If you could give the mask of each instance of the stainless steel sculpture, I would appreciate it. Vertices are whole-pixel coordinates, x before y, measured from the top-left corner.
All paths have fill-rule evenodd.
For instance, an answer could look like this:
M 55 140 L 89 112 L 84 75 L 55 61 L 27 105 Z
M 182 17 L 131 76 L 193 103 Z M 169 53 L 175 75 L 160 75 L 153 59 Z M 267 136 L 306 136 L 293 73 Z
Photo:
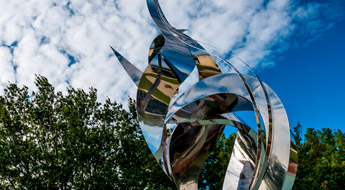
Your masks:
M 137 109 L 140 126 L 150 149 L 163 170 L 176 185 L 178 189 L 197 189 L 199 175 L 202 165 L 217 142 L 226 125 L 236 127 L 238 131 L 236 140 L 224 180 L 223 189 L 268 189 L 273 190 L 284 189 L 291 189 L 294 181 L 297 169 L 297 153 L 290 139 L 290 132 L 288 120 L 284 107 L 278 97 L 270 87 L 263 83 L 250 67 L 243 63 L 244 72 L 240 72 L 229 62 L 219 56 L 213 55 L 219 60 L 218 65 L 213 58 L 199 43 L 183 33 L 185 31 L 173 28 L 168 22 L 164 16 L 157 0 L 147 0 L 148 9 L 161 34 L 155 38 L 150 47 L 148 59 L 149 64 L 143 73 L 121 55 L 113 49 L 116 56 L 134 82 L 138 86 L 137 97 Z M 255 114 L 257 125 L 255 131 L 251 128 L 236 114 L 242 111 L 251 111 Z M 191 85 L 184 91 L 179 90 L 181 86 L 191 74 L 196 65 L 199 76 L 199 81 Z M 229 68 L 219 68 L 220 64 Z

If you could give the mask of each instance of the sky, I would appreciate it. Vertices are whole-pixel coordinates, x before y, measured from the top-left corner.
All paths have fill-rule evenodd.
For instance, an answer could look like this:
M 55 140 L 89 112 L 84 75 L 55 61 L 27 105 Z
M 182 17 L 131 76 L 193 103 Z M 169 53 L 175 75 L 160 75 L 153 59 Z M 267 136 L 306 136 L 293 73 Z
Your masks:
M 275 91 L 283 102 L 288 114 L 290 120 L 290 124 L 294 126 L 299 122 L 305 128 L 324 128 L 341 129 L 344 133 L 345 129 L 345 50 L 345 20 L 342 20 L 326 32 L 316 40 L 304 46 L 292 48 L 284 53 L 280 59 L 276 61 L 277 66 L 265 70 L 258 73 L 262 80 L 266 81 Z
M 230 54 L 234 54 L 253 67 L 263 81 L 269 85 L 278 95 L 286 108 L 291 126 L 301 123 L 304 128 L 317 128 L 328 127 L 334 129 L 339 128 L 345 131 L 344 121 L 345 93 L 344 74 L 345 52 L 345 2 L 341 0 L 160 0 L 162 9 L 172 26 L 181 29 L 188 29 L 187 34 L 199 42 L 210 52 L 227 58 L 231 61 Z M 108 98 L 127 105 L 127 96 L 136 97 L 136 88 L 116 59 L 113 55 L 109 45 L 116 49 L 141 70 L 146 69 L 149 46 L 158 32 L 148 12 L 145 0 L 4 0 L 0 0 L 0 95 L 9 82 L 28 86 L 33 92 L 37 90 L 34 84 L 35 74 L 43 75 L 55 86 L 57 91 L 66 92 L 66 87 L 70 86 L 87 90 L 94 86 L 98 91 L 98 100 L 103 101 Z

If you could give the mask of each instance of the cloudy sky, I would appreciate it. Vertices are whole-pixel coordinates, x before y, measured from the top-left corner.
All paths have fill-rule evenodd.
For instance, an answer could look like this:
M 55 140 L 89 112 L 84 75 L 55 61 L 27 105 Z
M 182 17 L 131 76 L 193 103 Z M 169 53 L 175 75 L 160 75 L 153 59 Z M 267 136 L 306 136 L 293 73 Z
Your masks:
M 344 22 L 345 4 L 343 0 L 181 0 L 160 0 L 161 6 L 167 18 L 175 28 L 188 29 L 187 34 L 201 43 L 208 51 L 229 58 L 232 53 L 245 61 L 255 69 L 259 74 L 279 94 L 285 104 L 293 126 L 299 121 L 307 127 L 316 127 L 312 121 L 316 118 L 320 119 L 327 109 L 339 115 L 330 115 L 322 121 L 326 125 L 331 118 L 335 125 L 343 120 L 333 120 L 344 112 L 338 108 L 345 105 L 344 100 L 339 100 L 341 106 L 331 106 L 337 103 L 325 103 L 321 109 L 319 101 L 329 99 L 327 95 L 318 92 L 325 88 L 331 83 L 333 75 L 322 76 L 323 70 L 310 70 L 310 68 L 329 68 L 330 73 L 345 69 L 340 63 L 338 69 L 333 65 L 345 60 L 343 56 L 326 65 L 315 66 L 320 60 L 313 60 L 314 65 L 309 65 L 308 58 L 325 53 L 324 59 L 329 58 L 327 52 L 335 55 L 344 53 L 344 45 L 332 50 L 340 39 L 333 35 L 345 35 Z M 108 97 L 119 102 L 126 104 L 128 96 L 135 97 L 136 88 L 113 55 L 109 47 L 110 44 L 143 71 L 146 66 L 149 46 L 158 32 L 149 15 L 145 0 L 0 0 L 0 95 L 8 82 L 26 86 L 35 91 L 34 81 L 35 74 L 43 74 L 60 91 L 65 91 L 67 85 L 87 90 L 91 86 L 98 89 L 100 102 Z M 304 86 L 298 86 L 299 81 L 317 77 L 329 81 L 318 87 L 312 79 Z M 336 81 L 343 90 L 334 91 L 339 97 L 345 96 L 344 85 L 339 84 L 340 80 L 345 81 L 344 77 L 339 76 Z M 307 114 L 307 109 L 324 111 Z M 307 94 L 321 99 L 308 100 Z M 334 44 L 328 44 L 333 38 Z M 286 82 L 294 78 L 294 82 Z M 316 46 L 321 48 L 313 51 Z M 299 73 L 294 71 L 304 71 Z

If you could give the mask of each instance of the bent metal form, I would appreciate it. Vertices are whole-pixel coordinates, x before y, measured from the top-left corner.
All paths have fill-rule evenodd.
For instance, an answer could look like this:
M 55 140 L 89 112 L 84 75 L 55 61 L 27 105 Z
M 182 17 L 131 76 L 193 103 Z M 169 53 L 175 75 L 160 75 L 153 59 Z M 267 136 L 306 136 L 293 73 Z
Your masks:
M 203 164 L 218 141 L 226 125 L 238 128 L 237 136 L 224 178 L 223 189 L 267 189 L 272 190 L 291 189 L 297 172 L 297 153 L 290 139 L 290 130 L 286 112 L 279 98 L 270 87 L 263 83 L 250 67 L 243 62 L 236 68 L 228 61 L 216 55 L 211 56 L 199 43 L 183 33 L 185 30 L 176 29 L 170 25 L 161 10 L 158 0 L 147 0 L 148 9 L 154 21 L 161 33 L 153 41 L 149 50 L 148 65 L 144 73 L 138 69 L 113 48 L 116 56 L 137 87 L 137 109 L 140 126 L 149 148 L 164 171 L 180 190 L 193 190 L 198 188 L 198 178 Z M 240 118 L 238 114 L 244 111 L 251 111 L 256 118 L 256 131 Z M 199 78 L 195 83 L 191 84 L 193 71 L 196 67 Z

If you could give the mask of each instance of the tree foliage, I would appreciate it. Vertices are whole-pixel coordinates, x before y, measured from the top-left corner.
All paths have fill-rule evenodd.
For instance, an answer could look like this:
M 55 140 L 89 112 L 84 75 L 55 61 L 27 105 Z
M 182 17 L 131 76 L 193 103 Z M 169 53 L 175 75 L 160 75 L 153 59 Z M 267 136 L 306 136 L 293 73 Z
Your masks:
M 345 190 L 345 133 L 339 130 L 333 131 L 327 128 L 323 128 L 322 130 L 308 129 L 304 137 L 304 143 L 299 145 L 298 146 L 298 166 L 297 177 L 295 182 L 294 189 L 299 190 L 318 190 L 322 189 L 327 190 Z M 301 136 L 296 138 L 301 139 Z
M 15 84 L 10 84 L 4 91 L 4 95 L 0 97 L 0 189 L 139 189 L 176 189 L 172 183 L 158 165 L 145 142 L 136 119 L 136 112 L 133 100 L 129 99 L 129 110 L 127 111 L 119 104 L 108 99 L 102 104 L 97 101 L 97 90 L 91 87 L 88 93 L 81 89 L 68 88 L 66 93 L 56 92 L 52 86 L 45 77 L 37 76 L 35 83 L 38 88 L 37 92 L 29 93 L 27 86 L 20 88 Z M 298 150 L 299 164 L 294 189 L 304 190 L 323 189 L 345 190 L 345 134 L 340 131 L 333 131 L 329 129 L 316 130 L 308 128 L 302 144 L 302 127 L 299 123 L 294 129 L 293 137 L 297 145 Z M 200 189 L 221 189 L 224 175 L 236 136 L 236 134 L 232 134 L 227 137 L 223 135 L 203 166 L 200 176 L 199 183 Z
M 161 170 L 148 149 L 140 132 L 136 118 L 136 114 L 133 102 L 131 99 L 129 113 L 120 105 L 108 99 L 103 105 L 97 102 L 96 89 L 90 88 L 88 93 L 80 89 L 69 88 L 66 95 L 54 91 L 54 87 L 43 76 L 38 76 L 35 82 L 38 88 L 37 93 L 29 94 L 27 87 L 20 88 L 15 84 L 10 84 L 5 91 L 4 95 L 0 97 L 0 189 L 146 189 L 164 189 L 172 184 Z

